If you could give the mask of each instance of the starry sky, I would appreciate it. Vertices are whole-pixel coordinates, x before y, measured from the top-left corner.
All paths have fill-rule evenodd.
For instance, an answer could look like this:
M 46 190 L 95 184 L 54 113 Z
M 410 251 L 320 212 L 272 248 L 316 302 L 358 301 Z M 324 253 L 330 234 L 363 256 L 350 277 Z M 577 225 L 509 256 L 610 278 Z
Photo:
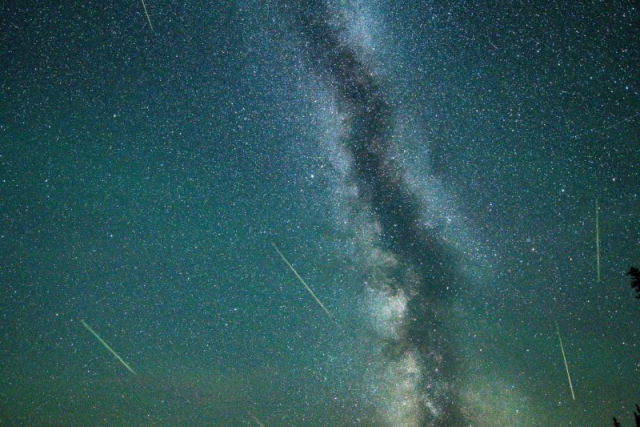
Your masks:
M 640 13 L 635 2 L 406 1 L 213 2 L 3 2 L 0 14 L 0 274 L 0 424 L 401 425 L 609 425 L 613 416 L 630 426 L 635 402 L 640 404 L 640 305 L 624 273 L 640 261 Z M 81 324 L 83 319 L 136 371 L 132 374 Z M 275 250 L 272 241 L 331 313 L 325 313 Z M 572 398 L 557 334 L 561 334 L 575 394 Z M 598 215 L 600 282 L 596 266 L 596 204 Z M 362 152 L 380 162 L 363 166 Z

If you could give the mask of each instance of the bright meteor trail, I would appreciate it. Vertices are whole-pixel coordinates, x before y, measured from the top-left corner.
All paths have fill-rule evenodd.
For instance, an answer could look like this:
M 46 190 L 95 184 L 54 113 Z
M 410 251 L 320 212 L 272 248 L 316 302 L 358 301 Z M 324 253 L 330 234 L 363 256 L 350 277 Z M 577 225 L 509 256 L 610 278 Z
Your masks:
M 274 242 L 272 242 L 272 245 L 276 251 L 282 259 L 287 265 L 295 275 L 298 279 L 304 286 L 313 298 L 320 306 L 327 315 L 331 318 L 333 317 L 329 311 L 319 299 L 308 285 L 282 253 Z
M 84 320 L 80 320 L 84 327 L 106 348 L 125 366 L 125 368 L 135 375 L 137 374 L 111 347 L 91 328 Z
M 600 247 L 599 224 L 599 210 L 598 201 L 597 198 L 595 203 L 596 225 L 596 261 L 597 279 L 598 284 L 601 280 L 600 271 Z
M 565 353 L 562 340 L 559 329 L 558 323 L 556 321 L 556 330 L 559 340 L 560 347 L 563 359 L 566 372 L 573 400 L 576 400 L 571 378 Z

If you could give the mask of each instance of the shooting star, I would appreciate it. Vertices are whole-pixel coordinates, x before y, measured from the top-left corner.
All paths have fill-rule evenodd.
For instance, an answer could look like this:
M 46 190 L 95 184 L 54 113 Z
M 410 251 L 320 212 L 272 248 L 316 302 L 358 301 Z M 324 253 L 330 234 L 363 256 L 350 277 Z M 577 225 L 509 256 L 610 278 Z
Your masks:
M 87 330 L 98 339 L 98 341 L 102 344 L 126 367 L 127 371 L 128 370 L 135 375 L 137 375 L 137 374 L 119 355 L 100 337 L 84 320 L 80 320 L 80 321 Z
M 575 401 L 576 399 L 570 375 L 567 361 L 564 349 L 562 340 L 559 329 L 558 323 L 556 321 L 555 326 L 556 324 L 556 329 L 559 340 L 562 355 L 569 384 L 573 400 Z
M 595 203 L 596 225 L 596 261 L 597 279 L 597 283 L 600 283 L 601 278 L 600 273 L 600 247 L 599 224 L 599 211 L 598 200 L 596 199 Z
M 272 241 L 272 245 L 276 251 L 282 259 L 287 265 L 295 275 L 298 279 L 304 286 L 313 298 L 330 318 L 334 317 L 318 298 L 312 290 L 294 268 L 279 249 L 276 244 Z
M 253 419 L 256 423 L 257 424 L 261 427 L 265 427 L 265 425 L 252 413 L 248 411 L 248 413 Z
M 154 31 L 150 18 L 150 17 L 147 10 L 146 5 L 144 1 L 145 0 L 141 0 L 144 10 L 148 23 L 152 31 Z

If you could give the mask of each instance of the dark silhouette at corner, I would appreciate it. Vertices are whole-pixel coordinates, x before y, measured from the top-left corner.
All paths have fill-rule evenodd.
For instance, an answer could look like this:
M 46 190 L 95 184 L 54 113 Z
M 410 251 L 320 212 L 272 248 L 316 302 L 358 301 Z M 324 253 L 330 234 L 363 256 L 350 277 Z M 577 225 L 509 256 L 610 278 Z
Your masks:
M 636 409 L 634 412 L 634 416 L 635 424 L 636 427 L 640 427 L 640 406 L 637 404 L 635 405 Z M 613 417 L 613 423 L 614 427 L 622 427 L 621 423 L 618 421 L 616 417 Z
M 634 267 L 630 267 L 629 272 L 628 270 L 627 275 L 631 276 L 631 287 L 635 289 L 637 294 L 636 298 L 640 299 L 640 271 L 639 269 Z
M 636 293 L 637 293 L 636 298 L 640 299 L 640 270 L 632 266 L 627 273 L 627 275 L 631 276 L 631 287 L 635 289 Z M 636 427 L 640 427 L 640 405 L 636 404 L 635 406 L 634 417 Z M 613 423 L 614 427 L 621 427 L 620 423 L 615 416 L 613 418 Z

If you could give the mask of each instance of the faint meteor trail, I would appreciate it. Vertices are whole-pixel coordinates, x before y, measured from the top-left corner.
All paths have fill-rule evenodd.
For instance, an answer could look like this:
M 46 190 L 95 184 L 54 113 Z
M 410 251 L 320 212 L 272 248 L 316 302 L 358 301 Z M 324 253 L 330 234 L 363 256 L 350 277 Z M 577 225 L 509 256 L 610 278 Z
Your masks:
M 333 318 L 332 314 L 329 311 L 324 305 L 318 298 L 313 291 L 307 284 L 290 263 L 279 249 L 275 243 L 276 242 L 272 242 L 272 245 L 276 251 L 282 259 L 287 265 L 295 275 L 298 279 L 304 286 L 313 298 L 320 306 L 329 317 L 329 318 Z
M 151 22 L 150 17 L 147 10 L 146 5 L 144 1 L 145 0 L 141 0 L 144 10 L 147 20 L 152 31 L 154 31 L 154 29 Z
M 559 340 L 562 355 L 569 384 L 573 400 L 576 400 L 571 378 L 565 353 L 562 340 L 559 329 L 558 323 L 556 321 L 555 326 L 556 324 L 556 330 Z
M 256 423 L 257 424 L 261 427 L 265 427 L 265 426 L 253 413 L 249 412 L 248 413 Z
M 97 340 L 107 348 L 125 367 L 128 370 L 136 376 L 137 374 L 119 355 L 100 337 L 85 321 L 81 319 L 80 321 L 83 325 L 91 334 L 95 336 Z
M 600 247 L 599 224 L 599 211 L 598 200 L 596 199 L 595 203 L 596 225 L 596 261 L 597 279 L 598 284 L 601 280 L 600 273 Z

